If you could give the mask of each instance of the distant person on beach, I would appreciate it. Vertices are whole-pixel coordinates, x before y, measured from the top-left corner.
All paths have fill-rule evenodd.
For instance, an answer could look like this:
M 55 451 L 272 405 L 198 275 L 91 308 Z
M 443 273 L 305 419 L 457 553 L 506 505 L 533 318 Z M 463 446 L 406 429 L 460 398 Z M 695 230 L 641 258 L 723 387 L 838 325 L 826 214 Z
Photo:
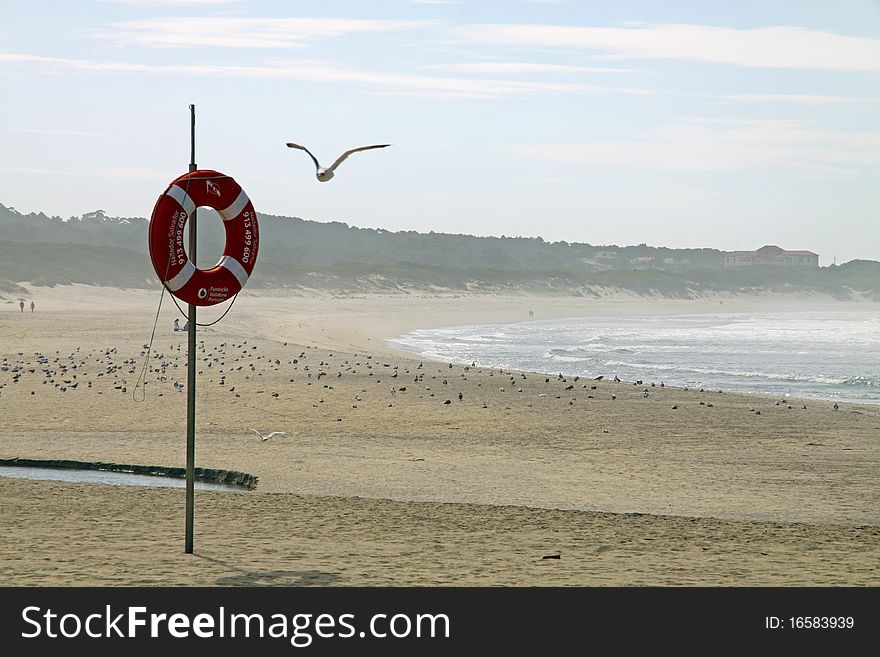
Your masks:
M 188 330 L 189 326 L 189 322 L 187 321 L 183 326 L 181 330 L 185 330 L 184 331 Z
M 177 332 L 181 330 L 179 324 L 179 319 L 175 317 L 173 325 L 173 331 Z
M 35 308 L 35 304 L 33 300 L 32 300 L 30 304 L 30 309 L 32 313 L 34 312 Z
M 529 310 L 529 317 L 532 318 L 534 317 L 534 312 L 533 310 Z
M 23 298 L 21 301 L 20 299 L 20 306 L 21 312 L 23 312 L 25 303 L 24 302 Z

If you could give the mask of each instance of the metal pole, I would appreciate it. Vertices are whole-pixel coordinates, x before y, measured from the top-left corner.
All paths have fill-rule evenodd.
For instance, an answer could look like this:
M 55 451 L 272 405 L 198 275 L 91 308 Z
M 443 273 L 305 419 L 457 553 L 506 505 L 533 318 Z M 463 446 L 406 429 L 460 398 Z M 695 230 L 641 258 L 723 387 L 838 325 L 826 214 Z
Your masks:
M 187 380 L 188 386 L 187 409 L 186 484 L 186 536 L 185 553 L 193 554 L 194 502 L 195 421 L 196 379 L 196 305 L 188 304 L 188 359 Z M 193 264 L 197 266 L 197 210 L 193 209 L 192 215 L 189 219 L 189 256 Z M 190 174 L 198 169 L 195 160 L 195 107 L 192 103 L 189 107 L 191 115 L 191 158 L 189 166 Z

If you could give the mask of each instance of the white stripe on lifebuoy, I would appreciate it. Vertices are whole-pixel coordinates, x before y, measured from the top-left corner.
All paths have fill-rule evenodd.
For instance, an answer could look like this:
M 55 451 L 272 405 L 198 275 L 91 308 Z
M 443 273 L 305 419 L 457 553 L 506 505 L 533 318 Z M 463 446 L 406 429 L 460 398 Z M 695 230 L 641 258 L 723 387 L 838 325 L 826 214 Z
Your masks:
M 218 211 L 224 221 L 228 221 L 237 217 L 242 211 L 248 203 L 249 199 L 245 192 L 242 190 L 237 198 L 229 207 L 224 210 Z
M 226 255 L 222 257 L 218 265 L 225 268 L 233 274 L 243 288 L 249 277 L 249 275 L 238 260 L 231 256 Z
M 165 283 L 170 291 L 176 291 L 183 287 L 190 279 L 196 271 L 195 265 L 188 259 L 186 263 L 179 273 L 170 280 Z
M 213 170 L 196 170 L 175 179 L 164 189 L 154 207 L 149 226 L 149 248 L 153 269 L 166 289 L 179 300 L 195 306 L 208 306 L 227 301 L 239 292 L 249 279 L 254 268 L 259 244 L 258 218 L 251 201 L 234 179 Z M 201 208 L 211 208 L 222 218 L 227 242 L 217 264 L 207 269 L 200 269 L 194 259 L 187 256 L 184 246 L 185 224 Z
M 191 216 L 196 207 L 194 202 L 184 189 L 176 185 L 172 185 L 165 194 L 172 197 L 180 204 L 187 216 Z

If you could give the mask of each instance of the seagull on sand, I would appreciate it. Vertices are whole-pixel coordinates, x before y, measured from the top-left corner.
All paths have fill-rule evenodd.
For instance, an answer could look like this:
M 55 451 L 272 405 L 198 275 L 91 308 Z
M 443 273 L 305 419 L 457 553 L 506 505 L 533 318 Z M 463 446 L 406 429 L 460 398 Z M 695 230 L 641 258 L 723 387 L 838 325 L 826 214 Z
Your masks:
M 268 434 L 263 434 L 255 429 L 251 428 L 249 429 L 257 434 L 263 442 L 267 441 L 276 435 L 286 435 L 286 432 L 278 431 L 274 431 Z
M 291 148 L 295 148 L 303 151 L 307 153 L 315 164 L 316 170 L 316 177 L 319 182 L 326 182 L 333 178 L 336 168 L 350 155 L 356 152 L 387 147 L 391 144 L 381 144 L 358 147 L 346 151 L 340 156 L 336 160 L 330 167 L 322 167 L 314 155 L 308 149 L 301 145 L 289 141 L 286 145 Z

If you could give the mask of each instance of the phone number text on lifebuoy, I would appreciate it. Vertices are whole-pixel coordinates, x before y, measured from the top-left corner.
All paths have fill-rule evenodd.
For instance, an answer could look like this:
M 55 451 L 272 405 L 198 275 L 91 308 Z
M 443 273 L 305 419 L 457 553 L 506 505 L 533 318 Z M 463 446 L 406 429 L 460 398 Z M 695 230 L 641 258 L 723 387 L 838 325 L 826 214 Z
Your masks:
M 183 245 L 183 230 L 188 217 L 187 213 L 180 211 L 176 211 L 172 217 L 172 221 L 168 232 L 169 260 L 176 258 L 178 265 L 185 265 L 187 258 Z
M 242 263 L 246 264 L 250 261 L 251 255 L 251 246 L 255 243 L 254 235 L 252 231 L 252 217 L 250 211 L 245 211 L 242 216 L 244 220 L 244 246 L 242 254 Z

